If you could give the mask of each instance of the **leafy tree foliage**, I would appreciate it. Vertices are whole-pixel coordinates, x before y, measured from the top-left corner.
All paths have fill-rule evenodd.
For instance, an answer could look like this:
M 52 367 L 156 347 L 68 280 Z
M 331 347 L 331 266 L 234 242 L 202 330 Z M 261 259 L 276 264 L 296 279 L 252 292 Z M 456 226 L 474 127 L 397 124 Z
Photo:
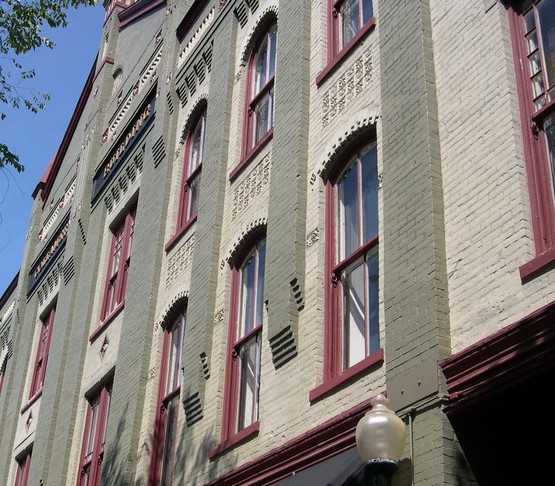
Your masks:
M 49 98 L 48 94 L 38 92 L 25 86 L 25 80 L 35 77 L 35 71 L 31 69 L 25 69 L 17 59 L 17 56 L 43 46 L 51 48 L 55 45 L 50 39 L 43 34 L 43 28 L 47 26 L 51 28 L 67 26 L 66 10 L 70 7 L 76 7 L 82 4 L 89 5 L 94 4 L 96 0 L 0 0 L 0 120 L 4 120 L 7 114 L 2 108 L 3 104 L 15 109 L 23 107 L 35 113 L 45 107 L 45 103 Z M 0 168 L 10 165 L 20 172 L 24 169 L 17 155 L 11 152 L 7 145 L 0 141 Z

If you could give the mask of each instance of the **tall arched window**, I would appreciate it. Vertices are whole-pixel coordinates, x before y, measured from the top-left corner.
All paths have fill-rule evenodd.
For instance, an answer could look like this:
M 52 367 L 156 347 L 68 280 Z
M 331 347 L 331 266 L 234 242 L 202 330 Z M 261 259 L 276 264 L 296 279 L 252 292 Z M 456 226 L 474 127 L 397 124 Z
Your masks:
M 197 118 L 188 133 L 185 145 L 185 152 L 182 177 L 182 182 L 180 194 L 180 201 L 178 213 L 178 232 L 188 226 L 196 217 L 198 209 L 198 200 L 200 185 L 202 164 L 204 156 L 206 113 L 206 109 L 204 109 Z
M 243 152 L 246 156 L 268 136 L 271 135 L 273 127 L 274 105 L 274 88 L 275 66 L 277 34 L 277 24 L 273 23 L 260 38 L 256 48 L 252 52 L 248 62 L 247 91 L 246 95 L 247 103 Z
M 179 395 L 182 378 L 181 366 L 183 343 L 186 321 L 186 311 L 184 310 L 165 328 L 163 341 L 162 356 L 160 367 L 160 381 L 158 395 L 158 405 L 153 440 L 149 478 L 149 484 L 158 486 L 168 486 L 172 484 L 177 440 L 177 423 L 179 411 Z
M 230 316 L 228 335 L 228 350 L 226 372 L 225 402 L 222 432 L 222 442 L 216 451 L 211 451 L 211 455 L 235 443 L 258 430 L 258 417 L 263 316 L 264 304 L 264 285 L 266 245 L 265 240 L 259 240 L 232 270 Z
M 383 358 L 379 334 L 379 264 L 377 143 L 370 143 L 349 154 L 326 183 L 326 257 L 325 352 L 324 384 L 311 392 L 311 400 Z

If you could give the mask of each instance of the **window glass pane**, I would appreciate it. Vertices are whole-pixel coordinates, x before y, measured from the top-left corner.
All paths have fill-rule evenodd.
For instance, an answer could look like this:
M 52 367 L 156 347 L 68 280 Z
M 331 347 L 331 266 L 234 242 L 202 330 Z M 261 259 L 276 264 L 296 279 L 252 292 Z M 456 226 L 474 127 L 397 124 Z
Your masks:
M 268 36 L 265 36 L 257 52 L 254 67 L 254 82 L 252 91 L 251 98 L 254 98 L 261 90 L 265 85 L 267 81 L 268 44 Z
M 276 42 L 277 44 L 277 26 L 275 23 L 271 28 L 269 32 L 269 47 L 268 52 L 269 50 L 268 61 L 268 77 L 270 78 L 274 76 L 275 70 Z
M 536 5 L 539 18 L 544 59 L 545 59 L 545 69 L 548 82 L 548 86 L 552 86 L 555 82 L 555 0 L 543 0 Z
M 547 149 L 549 160 L 549 165 L 551 174 L 552 184 L 552 188 L 555 184 L 555 115 L 552 115 L 544 120 L 543 126 L 547 144 Z
M 258 333 L 257 336 L 242 347 L 239 352 L 240 366 L 239 397 L 237 424 L 237 432 L 250 425 L 258 419 L 258 393 L 260 366 L 260 336 Z
M 253 328 L 254 308 L 253 309 L 254 301 L 255 269 L 256 262 L 254 254 L 248 258 L 242 269 L 241 276 L 242 281 L 241 288 L 241 313 L 239 323 L 240 323 L 240 327 L 238 335 L 239 338 L 245 335 Z
M 526 37 L 528 52 L 529 53 L 531 53 L 538 49 L 537 37 L 537 33 L 538 32 L 534 31 L 529 34 Z
M 124 228 L 123 225 L 114 233 L 114 244 L 113 255 L 112 268 L 111 275 L 113 276 L 117 273 L 119 269 L 121 252 L 123 240 L 123 232 Z
M 538 51 L 535 52 L 528 57 L 529 61 L 530 71 L 531 75 L 534 75 L 538 73 L 541 69 L 541 65 L 540 56 Z
M 535 29 L 535 22 L 534 11 L 531 9 L 523 15 L 525 28 L 525 32 L 527 33 Z
M 94 402 L 90 404 L 89 412 L 90 416 L 90 420 L 87 435 L 87 442 L 85 452 L 87 456 L 91 454 L 93 450 L 96 435 L 98 418 L 99 402 L 99 397 L 96 397 Z
M 167 376 L 165 393 L 168 394 L 179 387 L 181 383 L 181 363 L 185 318 L 182 314 L 175 323 L 170 335 L 169 352 L 167 367 Z
M 356 163 L 353 163 L 338 183 L 339 215 L 339 250 L 340 258 L 343 259 L 355 250 L 359 246 L 358 227 L 357 186 L 357 174 Z
M 362 195 L 363 231 L 363 241 L 366 241 L 378 234 L 378 188 L 377 165 L 377 156 L 375 143 L 369 147 L 365 148 L 360 157 L 361 161 Z
M 373 10 L 372 1 L 370 0 L 362 0 L 363 18 L 363 24 L 366 24 L 373 16 Z
M 263 321 L 264 287 L 265 263 L 265 242 L 261 242 L 258 248 L 258 263 L 257 276 L 256 299 L 256 318 L 255 325 L 261 325 Z
M 253 145 L 255 145 L 269 130 L 272 126 L 273 110 L 273 89 L 270 89 L 258 102 L 253 108 L 255 120 L 253 139 Z
M 201 174 L 199 172 L 194 178 L 189 181 L 188 194 L 188 205 L 186 215 L 186 221 L 182 221 L 184 223 L 197 213 L 198 209 L 198 197 L 200 189 Z
M 343 291 L 343 304 L 344 366 L 347 368 L 360 361 L 366 356 L 365 305 L 365 301 L 364 268 L 363 261 L 359 260 L 355 264 L 345 271 L 342 281 Z
M 354 36 L 358 31 L 361 26 L 360 19 L 359 4 L 359 0 L 345 0 L 339 8 L 339 14 L 341 18 L 342 46 L 346 45 Z
M 544 90 L 544 86 L 542 77 L 541 73 L 539 73 L 532 78 L 532 85 L 533 97 L 535 98 L 543 94 Z
M 188 171 L 188 175 L 192 174 L 197 167 L 202 163 L 204 147 L 205 133 L 205 114 L 203 113 L 195 125 L 194 130 L 191 137 L 190 156 L 189 166 Z
M 179 396 L 174 396 L 166 405 L 166 418 L 164 434 L 164 440 L 162 457 L 160 486 L 170 486 L 172 482 L 173 468 L 177 438 L 176 437 Z
M 380 347 L 379 332 L 379 268 L 378 247 L 376 247 L 368 253 L 366 257 L 367 277 L 368 281 L 367 286 L 368 290 L 367 295 L 367 314 L 369 334 L 367 354 L 377 351 Z

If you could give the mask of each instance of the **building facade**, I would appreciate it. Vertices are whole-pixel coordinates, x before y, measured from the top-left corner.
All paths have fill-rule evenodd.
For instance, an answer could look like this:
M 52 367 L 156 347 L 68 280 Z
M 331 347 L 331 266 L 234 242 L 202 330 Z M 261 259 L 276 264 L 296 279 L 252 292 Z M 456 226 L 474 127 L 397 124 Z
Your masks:
M 406 451 L 392 482 L 406 486 L 549 484 L 551 426 L 545 397 L 555 366 L 555 211 L 553 186 L 555 175 L 555 1 L 252 0 L 108 1 L 98 53 L 59 148 L 38 183 L 20 270 L 0 299 L 0 485 L 363 485 L 371 480 L 355 448 L 354 429 L 377 393 L 387 393 L 391 407 L 407 422 Z

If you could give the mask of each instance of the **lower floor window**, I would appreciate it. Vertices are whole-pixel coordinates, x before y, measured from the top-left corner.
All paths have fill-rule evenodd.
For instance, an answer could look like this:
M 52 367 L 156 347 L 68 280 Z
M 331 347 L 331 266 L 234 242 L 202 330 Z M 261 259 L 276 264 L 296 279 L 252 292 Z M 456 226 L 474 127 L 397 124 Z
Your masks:
M 26 486 L 28 481 L 31 459 L 31 452 L 28 452 L 22 457 L 17 460 L 17 469 L 15 482 L 15 486 Z
M 87 412 L 85 422 L 85 429 L 83 438 L 80 465 L 80 470 L 77 481 L 77 486 L 99 486 L 102 462 L 103 458 L 107 423 L 111 397 L 111 384 L 104 386 L 88 400 Z

